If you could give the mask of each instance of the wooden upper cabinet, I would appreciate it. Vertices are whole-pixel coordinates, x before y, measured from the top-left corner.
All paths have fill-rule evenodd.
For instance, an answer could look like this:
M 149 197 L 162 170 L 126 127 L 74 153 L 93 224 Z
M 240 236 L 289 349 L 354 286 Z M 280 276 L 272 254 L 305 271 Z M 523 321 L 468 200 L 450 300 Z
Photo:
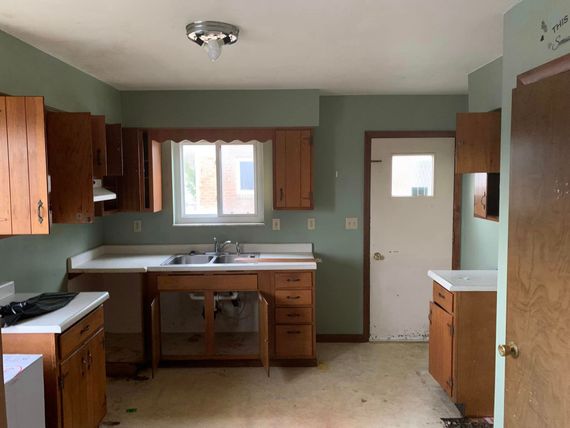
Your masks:
M 275 132 L 273 155 L 273 164 L 274 172 L 273 183 L 274 209 L 293 210 L 308 210 L 313 209 L 312 143 L 312 131 L 308 129 L 282 129 Z
M 142 211 L 157 212 L 162 210 L 162 167 L 161 144 L 151 138 L 146 130 L 135 128 L 123 128 L 122 132 L 123 140 L 123 176 L 120 180 L 120 201 L 119 205 L 121 211 Z
M 106 127 L 106 146 L 107 168 L 107 176 L 123 176 L 123 155 L 122 132 L 122 128 L 121 124 L 108 124 Z
M 456 163 L 455 170 L 456 174 L 486 172 L 500 172 L 500 152 L 501 130 L 501 114 L 498 110 L 497 112 L 479 113 L 458 113 L 457 118 L 456 141 Z
M 92 121 L 90 113 L 47 112 L 47 129 L 48 169 L 51 179 L 50 207 L 52 212 L 52 219 L 54 223 L 93 223 L 94 212 L 93 189 Z
M 101 179 L 107 175 L 107 152 L 106 133 L 105 116 L 91 116 L 92 149 L 93 161 L 93 178 Z
M 49 234 L 47 183 L 46 150 L 44 123 L 44 110 L 43 97 L 0 97 L 0 235 Z

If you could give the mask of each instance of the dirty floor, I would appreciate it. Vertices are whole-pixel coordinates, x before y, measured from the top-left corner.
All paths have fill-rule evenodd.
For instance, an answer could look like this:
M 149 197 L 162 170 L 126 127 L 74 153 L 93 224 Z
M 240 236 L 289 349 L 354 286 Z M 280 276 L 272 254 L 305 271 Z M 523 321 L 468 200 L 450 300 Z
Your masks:
M 108 413 L 104 421 L 120 423 L 119 427 L 280 427 L 411 427 L 442 427 L 441 417 L 458 417 L 459 413 L 449 399 L 427 372 L 427 343 L 366 343 L 362 344 L 318 344 L 319 368 L 271 368 L 271 377 L 267 378 L 262 368 L 160 368 L 155 379 L 144 381 L 110 379 L 108 386 Z

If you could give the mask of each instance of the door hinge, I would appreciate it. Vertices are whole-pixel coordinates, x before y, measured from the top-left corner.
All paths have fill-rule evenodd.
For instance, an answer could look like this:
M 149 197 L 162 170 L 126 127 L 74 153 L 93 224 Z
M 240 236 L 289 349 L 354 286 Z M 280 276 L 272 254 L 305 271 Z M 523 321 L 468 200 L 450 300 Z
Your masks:
M 448 324 L 449 329 L 449 333 L 452 338 L 454 335 L 454 325 L 452 324 Z
M 453 388 L 453 379 L 451 378 L 449 378 L 446 382 L 447 385 L 451 388 Z
M 63 390 L 64 388 L 64 377 L 63 375 L 59 377 L 59 382 L 58 380 L 60 390 Z

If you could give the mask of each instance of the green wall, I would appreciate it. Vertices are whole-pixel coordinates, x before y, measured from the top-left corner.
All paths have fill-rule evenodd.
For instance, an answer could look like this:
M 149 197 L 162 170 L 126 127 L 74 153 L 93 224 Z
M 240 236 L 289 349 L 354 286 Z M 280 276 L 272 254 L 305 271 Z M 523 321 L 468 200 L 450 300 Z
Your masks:
M 320 96 L 318 126 L 315 130 L 314 147 L 315 153 L 315 210 L 311 212 L 273 212 L 268 197 L 266 206 L 266 226 L 218 227 L 172 227 L 172 214 L 170 204 L 166 204 L 165 210 L 157 214 L 118 214 L 105 219 L 105 242 L 111 244 L 164 243 L 206 243 L 211 241 L 213 236 L 244 242 L 313 242 L 317 253 L 324 261 L 318 266 L 317 295 L 317 323 L 319 333 L 358 334 L 362 332 L 362 254 L 363 238 L 362 231 L 364 132 L 370 130 L 455 130 L 455 114 L 467 108 L 467 96 Z M 136 98 L 135 112 L 127 111 L 131 101 L 124 102 L 124 116 L 131 124 L 154 126 L 199 126 L 177 102 L 169 102 L 168 94 L 144 93 L 134 96 L 129 92 L 127 98 Z M 297 104 L 279 101 L 279 113 L 266 114 L 261 118 L 241 109 L 234 109 L 219 117 L 219 123 L 209 116 L 207 126 L 274 126 L 295 125 L 297 120 L 303 120 L 303 124 L 315 123 L 311 112 L 310 120 L 299 118 Z M 161 98 L 160 105 L 152 108 L 164 108 L 159 123 L 144 105 L 154 102 Z M 348 216 L 359 217 L 359 231 L 344 230 L 344 219 Z M 271 110 L 275 104 L 273 95 L 254 107 L 257 111 Z M 272 231 L 268 220 L 272 217 L 281 218 L 281 231 Z M 143 233 L 132 233 L 132 222 L 136 219 L 143 219 Z M 308 231 L 305 224 L 308 217 L 316 218 L 316 231 Z M 269 152 L 266 146 L 264 155 L 267 177 L 271 167 Z M 223 90 L 212 93 L 221 105 L 226 102 Z M 271 186 L 270 173 L 265 185 L 266 195 Z M 185 99 L 195 99 L 196 93 L 186 92 Z M 198 96 L 205 100 L 209 94 L 199 91 Z M 235 91 L 227 92 L 229 99 L 233 99 Z M 141 111 L 142 119 L 136 117 Z
M 498 223 L 474 217 L 474 174 L 464 174 L 462 184 L 462 222 L 461 245 L 461 269 L 496 269 L 498 262 Z M 469 74 L 468 81 L 469 112 L 487 112 L 501 107 L 502 87 L 502 57 Z
M 570 53 L 570 43 L 561 46 L 555 51 L 549 50 L 546 43 L 552 36 L 551 30 L 545 42 L 540 41 L 541 32 L 540 25 L 543 19 L 551 25 L 557 21 L 561 16 L 570 15 L 570 3 L 566 0 L 524 0 L 506 14 L 504 20 L 502 99 L 503 110 L 502 119 L 501 185 L 501 216 L 499 234 L 499 275 L 497 299 L 497 343 L 505 343 L 506 316 L 508 228 L 508 208 L 509 186 L 511 112 L 512 90 L 516 85 L 516 79 L 517 75 L 553 59 Z M 496 355 L 495 410 L 495 423 L 498 428 L 503 428 L 504 408 L 504 369 L 505 359 Z M 567 24 L 562 31 L 563 37 L 570 36 L 570 24 Z
M 119 92 L 107 85 L 54 58 L 0 31 L 0 92 L 12 95 L 43 95 L 47 105 L 63 110 L 72 111 L 90 111 L 96 114 L 105 114 L 112 121 L 121 122 L 121 108 Z M 103 240 L 103 223 L 99 221 L 92 225 L 53 225 L 49 236 L 25 236 L 0 239 L 0 282 L 7 280 L 15 280 L 19 291 L 51 291 L 61 289 L 65 275 L 67 257 L 101 244 Z

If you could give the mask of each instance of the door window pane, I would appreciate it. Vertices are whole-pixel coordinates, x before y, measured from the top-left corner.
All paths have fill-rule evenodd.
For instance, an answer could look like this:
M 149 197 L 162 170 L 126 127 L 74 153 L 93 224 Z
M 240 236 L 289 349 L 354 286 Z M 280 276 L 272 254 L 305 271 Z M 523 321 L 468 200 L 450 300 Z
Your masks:
M 221 145 L 222 190 L 222 206 L 224 215 L 240 215 L 255 214 L 256 209 L 255 188 L 254 146 L 242 144 Z
M 419 155 L 392 155 L 392 180 L 391 193 L 393 197 L 431 197 L 434 193 L 434 155 L 430 154 L 423 154 Z
M 217 187 L 216 164 L 216 148 L 214 144 L 204 145 L 193 145 L 183 145 L 183 179 L 184 201 L 184 215 L 217 215 Z

